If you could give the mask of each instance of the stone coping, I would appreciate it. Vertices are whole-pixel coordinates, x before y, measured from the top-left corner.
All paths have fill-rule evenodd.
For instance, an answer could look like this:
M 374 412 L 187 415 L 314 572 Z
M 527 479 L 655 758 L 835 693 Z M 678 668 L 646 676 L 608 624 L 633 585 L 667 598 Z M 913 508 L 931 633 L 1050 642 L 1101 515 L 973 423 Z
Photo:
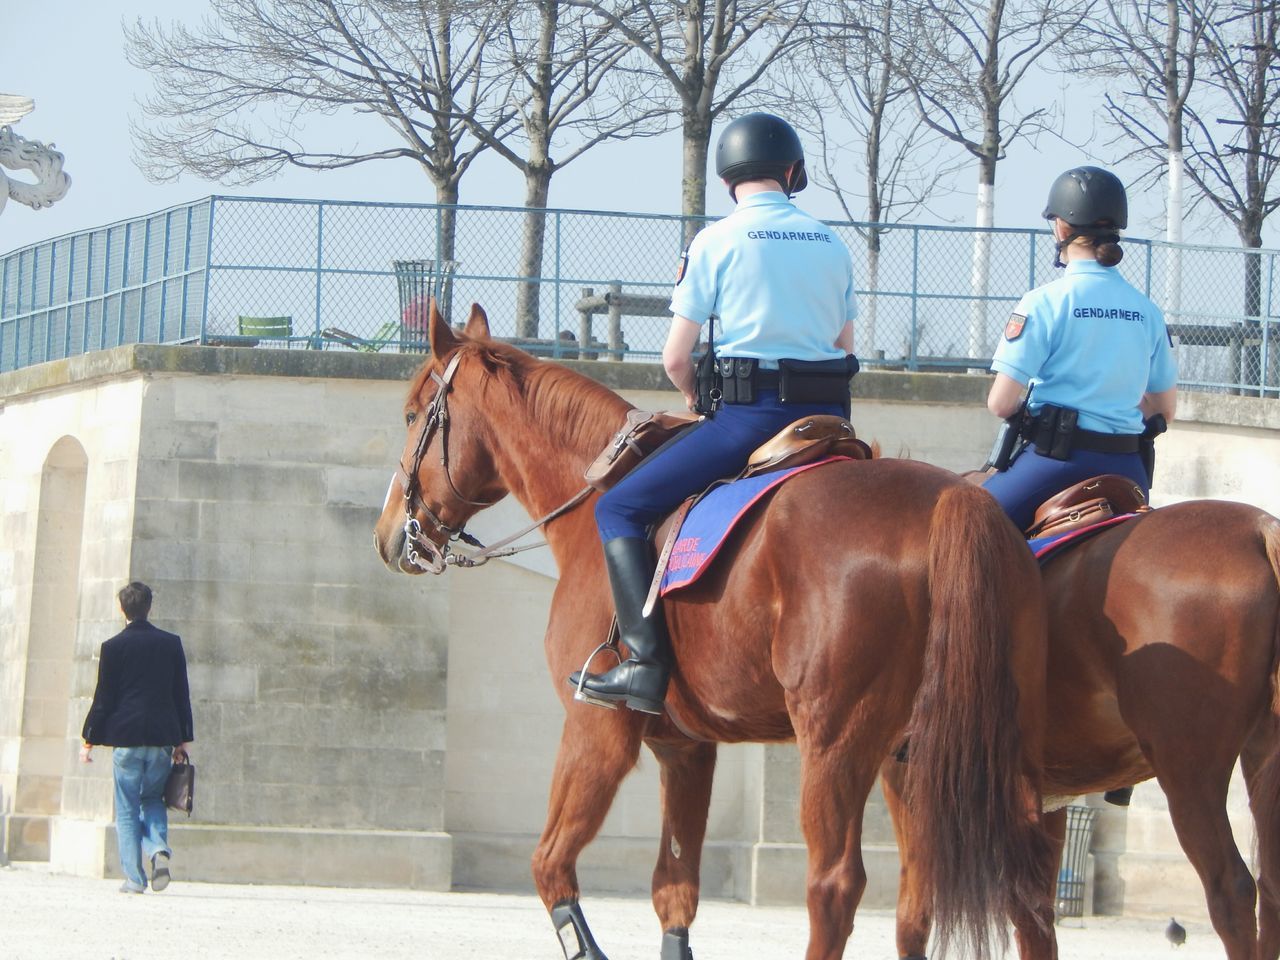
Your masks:
M 0 375 L 0 403 L 80 384 L 132 375 L 176 374 L 407 381 L 422 361 L 422 355 L 187 345 L 130 344 L 24 368 Z M 938 404 L 983 405 L 990 383 L 989 375 L 964 373 L 919 373 L 870 369 L 860 373 L 853 382 L 852 397 L 870 401 Z M 1179 402 L 1179 420 L 1261 429 L 1280 429 L 1280 403 L 1262 398 L 1182 391 Z M 617 391 L 669 391 L 671 387 L 660 363 L 565 360 L 559 362 Z

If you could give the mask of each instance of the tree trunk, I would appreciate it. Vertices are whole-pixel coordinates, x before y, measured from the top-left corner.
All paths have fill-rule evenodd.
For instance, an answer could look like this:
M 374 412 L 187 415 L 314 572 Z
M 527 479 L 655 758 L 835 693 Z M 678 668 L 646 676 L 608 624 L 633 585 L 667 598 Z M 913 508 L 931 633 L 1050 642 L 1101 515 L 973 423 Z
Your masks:
M 989 357 L 992 351 L 987 332 L 987 300 L 989 285 L 991 243 L 992 236 L 988 229 L 994 225 L 994 182 L 996 162 L 994 156 L 981 158 L 975 224 L 978 229 L 974 236 L 971 282 L 971 294 L 972 298 L 968 334 L 968 358 L 982 360 Z
M 683 242 L 686 247 L 695 234 L 702 228 L 706 207 L 706 177 L 711 129 L 710 118 L 695 110 L 686 108 L 683 115 L 682 188 Z
M 532 340 L 538 337 L 540 317 L 540 289 L 546 225 L 546 209 L 552 170 L 545 166 L 530 166 L 526 173 L 525 213 L 519 272 L 523 279 L 517 287 L 516 318 L 516 337 Z
M 436 268 L 440 277 L 438 305 L 446 320 L 452 318 L 453 277 L 457 263 L 455 258 L 457 223 L 458 186 L 456 182 L 437 190 L 437 202 L 441 205 L 438 212 L 438 226 L 436 260 Z
M 1168 185 L 1166 219 L 1166 241 L 1172 245 L 1182 244 L 1183 239 L 1182 223 L 1183 191 L 1185 176 L 1182 154 L 1178 151 L 1171 150 L 1168 156 Z M 1166 265 L 1164 307 L 1166 319 L 1172 322 L 1179 316 L 1181 309 L 1181 287 L 1183 260 L 1183 251 L 1174 245 L 1167 252 L 1168 261 Z
M 879 267 L 881 251 L 878 228 L 872 227 L 868 240 L 868 269 L 867 286 L 868 292 L 865 308 L 862 312 L 861 322 L 862 332 L 860 337 L 855 336 L 855 343 L 860 343 L 860 353 L 869 359 L 877 358 L 875 345 L 877 320 Z M 855 320 L 855 327 L 859 325 Z

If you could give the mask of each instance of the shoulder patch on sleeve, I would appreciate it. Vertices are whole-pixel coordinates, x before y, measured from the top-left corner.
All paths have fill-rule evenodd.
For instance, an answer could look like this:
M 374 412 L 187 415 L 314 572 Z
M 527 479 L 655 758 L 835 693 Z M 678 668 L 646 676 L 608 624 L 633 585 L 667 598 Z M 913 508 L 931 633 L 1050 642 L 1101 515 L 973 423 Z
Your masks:
M 1011 341 L 1018 339 L 1021 335 L 1024 329 L 1026 321 L 1026 316 L 1014 312 L 1006 324 L 1004 331 L 1004 338 Z
M 689 256 L 687 247 L 681 254 L 678 264 L 675 277 L 675 282 L 677 285 L 681 283 L 685 276 L 688 264 Z

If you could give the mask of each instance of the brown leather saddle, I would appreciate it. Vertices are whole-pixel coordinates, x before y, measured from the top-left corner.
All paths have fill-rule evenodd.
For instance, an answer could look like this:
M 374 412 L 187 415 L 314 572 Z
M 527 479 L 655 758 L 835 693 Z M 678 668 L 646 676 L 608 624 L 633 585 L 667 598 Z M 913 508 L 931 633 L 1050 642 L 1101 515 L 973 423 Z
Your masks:
M 1037 509 L 1032 523 L 1024 532 L 1028 539 L 1057 535 L 1084 528 L 1123 514 L 1147 512 L 1151 510 L 1141 488 L 1130 479 L 1119 475 L 1101 475 L 1078 483 L 1048 499 Z

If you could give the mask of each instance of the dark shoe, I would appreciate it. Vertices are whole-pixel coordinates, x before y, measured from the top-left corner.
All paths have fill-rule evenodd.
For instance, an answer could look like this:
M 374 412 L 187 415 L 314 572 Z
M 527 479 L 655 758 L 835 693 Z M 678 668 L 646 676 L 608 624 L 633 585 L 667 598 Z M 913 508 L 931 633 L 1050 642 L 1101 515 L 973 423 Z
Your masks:
M 1121 788 L 1111 790 L 1104 793 L 1104 800 L 1111 804 L 1122 807 L 1128 807 L 1134 790 L 1133 785 Z
M 171 876 L 168 864 L 170 858 L 169 854 L 162 851 L 153 855 L 151 859 L 152 868 L 151 887 L 156 893 L 163 890 L 170 884 Z
M 603 674 L 575 672 L 568 681 L 579 690 L 577 698 L 606 705 L 622 702 L 630 709 L 658 715 L 663 713 L 672 655 L 663 611 L 660 606 L 647 617 L 643 616 L 643 608 L 656 567 L 652 544 L 644 538 L 624 537 L 611 540 L 604 544 L 604 551 L 615 607 L 621 641 L 631 652 L 631 657 Z

